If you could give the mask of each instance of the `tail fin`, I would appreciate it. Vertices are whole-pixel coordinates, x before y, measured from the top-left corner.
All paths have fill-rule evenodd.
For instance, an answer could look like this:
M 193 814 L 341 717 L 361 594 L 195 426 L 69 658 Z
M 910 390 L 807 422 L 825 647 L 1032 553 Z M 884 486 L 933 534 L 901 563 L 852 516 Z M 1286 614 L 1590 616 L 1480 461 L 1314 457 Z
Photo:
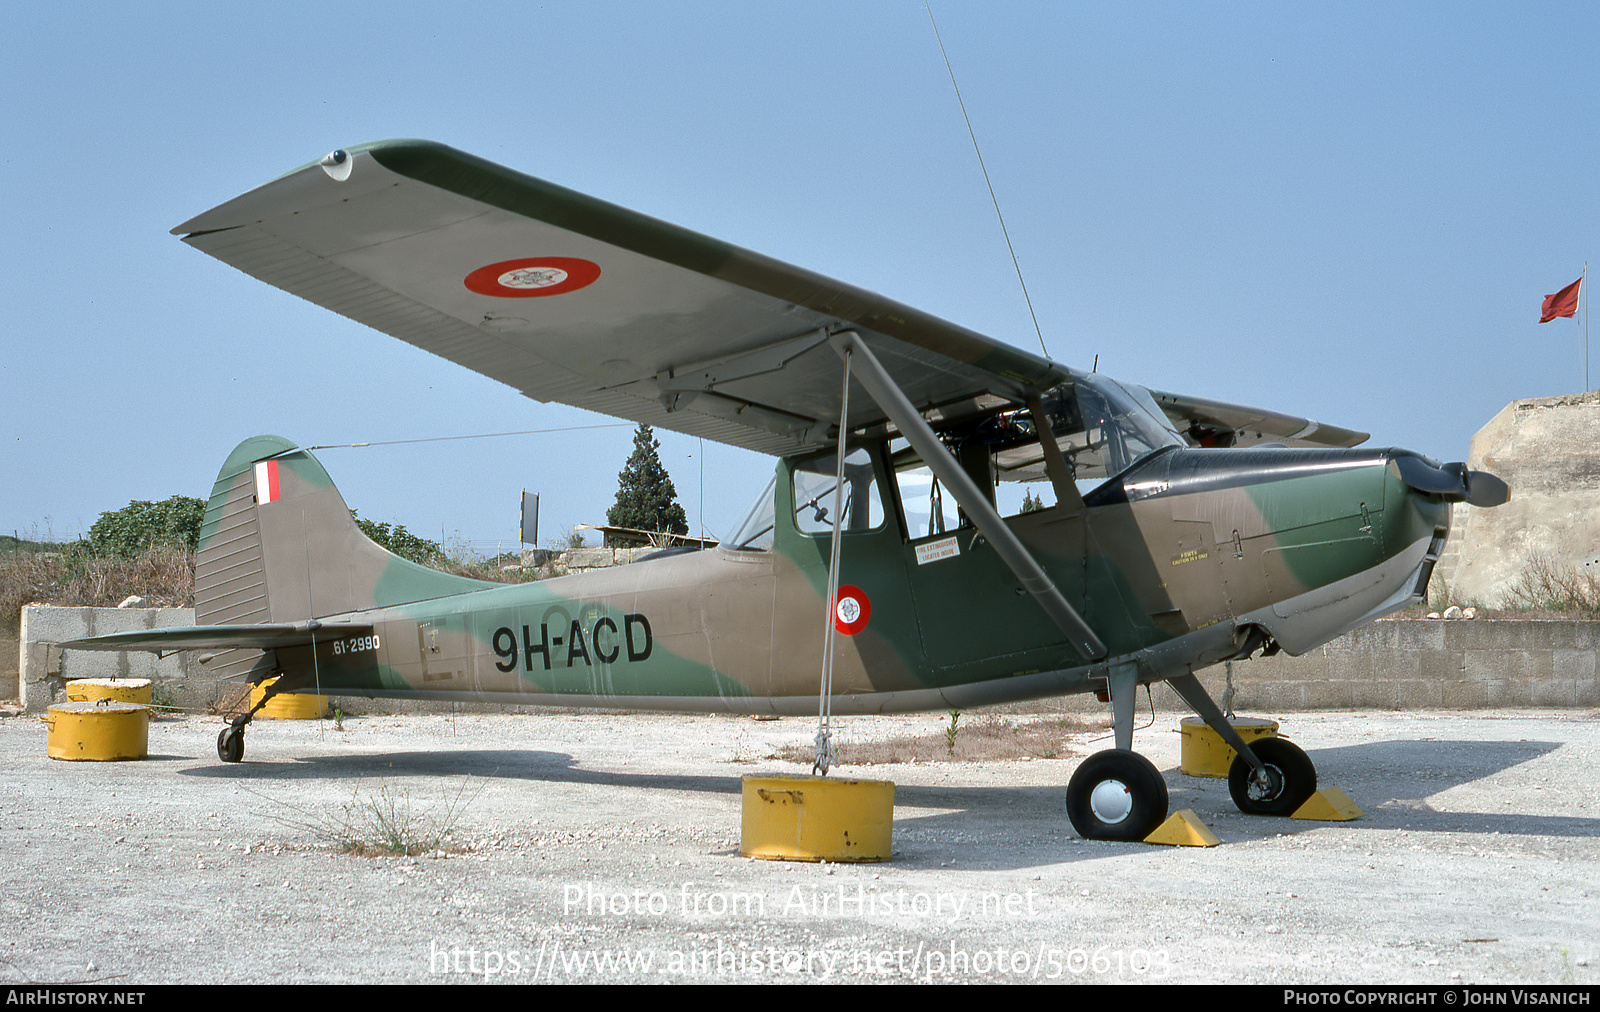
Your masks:
M 196 622 L 202 625 L 289 622 L 430 599 L 494 586 L 423 567 L 390 553 L 364 536 L 326 471 L 313 455 L 278 436 L 258 436 L 240 443 L 222 466 L 205 512 L 196 564 Z

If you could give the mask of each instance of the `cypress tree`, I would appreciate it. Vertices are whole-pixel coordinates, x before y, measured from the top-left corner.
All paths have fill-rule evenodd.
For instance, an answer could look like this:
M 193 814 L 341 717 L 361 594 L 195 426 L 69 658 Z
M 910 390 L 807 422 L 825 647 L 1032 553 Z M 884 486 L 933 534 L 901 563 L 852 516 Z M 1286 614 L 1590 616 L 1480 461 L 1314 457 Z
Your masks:
M 606 514 L 609 526 L 684 535 L 688 532 L 686 513 L 677 500 L 676 488 L 658 456 L 659 444 L 649 426 L 641 423 L 634 436 L 634 449 L 618 477 L 618 490 L 615 503 Z M 608 545 L 642 544 L 644 540 L 608 535 L 606 541 Z

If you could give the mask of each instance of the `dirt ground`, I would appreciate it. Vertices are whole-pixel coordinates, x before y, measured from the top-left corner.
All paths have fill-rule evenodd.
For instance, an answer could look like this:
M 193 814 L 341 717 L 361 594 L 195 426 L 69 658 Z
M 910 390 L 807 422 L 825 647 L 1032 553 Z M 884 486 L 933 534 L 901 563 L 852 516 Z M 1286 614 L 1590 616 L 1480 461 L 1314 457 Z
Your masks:
M 835 771 L 896 783 L 893 861 L 856 865 L 756 861 L 740 857 L 740 780 L 745 774 L 798 773 L 815 728 L 811 721 L 617 714 L 384 715 L 377 711 L 342 721 L 260 722 L 250 729 L 245 763 L 224 766 L 214 755 L 218 718 L 187 717 L 153 722 L 146 761 L 88 764 L 47 759 L 45 725 L 25 715 L 0 718 L 0 979 L 14 983 L 533 982 L 1005 982 L 1593 984 L 1600 980 L 1600 715 L 1590 712 L 1296 714 L 1282 728 L 1312 755 L 1322 784 L 1341 787 L 1367 814 L 1357 822 L 1323 823 L 1245 817 L 1232 806 L 1225 783 L 1181 774 L 1178 714 L 1160 714 L 1134 743 L 1164 770 L 1174 809 L 1190 808 L 1224 843 L 1208 849 L 1081 841 L 1063 815 L 1063 789 L 1078 761 L 1110 743 L 1096 725 L 1059 725 L 1059 715 L 962 716 L 955 740 L 979 754 L 1003 754 L 1008 734 L 1028 740 L 1013 759 L 948 755 L 948 715 L 840 720 L 842 753 L 901 760 Z M 342 852 L 341 842 L 377 851 L 385 836 L 439 846 L 409 857 Z

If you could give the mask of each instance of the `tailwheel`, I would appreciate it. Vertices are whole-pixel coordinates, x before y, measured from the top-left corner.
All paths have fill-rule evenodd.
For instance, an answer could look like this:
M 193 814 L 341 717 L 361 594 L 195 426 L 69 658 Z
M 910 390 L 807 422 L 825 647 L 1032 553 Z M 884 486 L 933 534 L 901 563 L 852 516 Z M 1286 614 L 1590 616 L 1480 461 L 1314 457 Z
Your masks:
M 1094 754 L 1079 766 L 1069 783 L 1066 795 L 1066 811 L 1074 828 L 1085 839 L 1142 840 L 1166 819 L 1168 812 L 1168 794 L 1164 778 L 1149 760 L 1131 750 L 1109 749 Z
M 1306 753 L 1297 746 L 1283 738 L 1261 738 L 1249 746 L 1266 768 L 1260 775 L 1241 757 L 1235 757 L 1229 771 L 1229 791 L 1236 805 L 1245 814 L 1279 816 L 1290 816 L 1316 792 L 1316 775 L 1314 765 Z
M 278 692 L 282 691 L 282 680 L 278 679 L 267 685 L 261 699 L 254 704 L 248 712 L 232 716 L 229 720 L 229 725 L 218 735 L 217 746 L 218 757 L 225 763 L 236 763 L 242 760 L 244 752 L 244 732 L 254 717 Z
M 217 742 L 217 750 L 219 758 L 226 763 L 236 763 L 242 760 L 244 752 L 244 730 L 242 726 L 229 726 L 220 733 Z

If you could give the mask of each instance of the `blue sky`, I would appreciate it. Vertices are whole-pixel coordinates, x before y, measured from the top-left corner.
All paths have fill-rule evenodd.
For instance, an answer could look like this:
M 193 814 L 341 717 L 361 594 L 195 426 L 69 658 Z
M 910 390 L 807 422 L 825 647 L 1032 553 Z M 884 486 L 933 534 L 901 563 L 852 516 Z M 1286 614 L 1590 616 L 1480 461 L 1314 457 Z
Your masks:
M 169 228 L 332 148 L 388 137 L 424 137 L 884 294 L 1032 351 L 1038 344 L 925 12 L 920 3 L 611 3 L 463 6 L 317 3 L 224 9 L 212 4 L 9 4 L 0 15 L 1 179 L 7 199 L 0 309 L 6 352 L 0 359 L 0 532 L 73 534 L 131 500 L 207 494 L 221 460 L 245 436 L 272 431 L 307 445 L 593 425 L 605 418 L 541 403 L 258 283 L 183 245 Z M 1590 121 L 1600 10 L 1582 5 L 945 3 L 933 6 L 1053 358 L 1153 387 L 1304 413 L 1445 459 L 1463 459 L 1471 434 L 1510 400 L 1583 388 L 1583 332 L 1573 320 L 1537 326 L 1539 299 L 1579 276 L 1597 230 L 1591 182 L 1600 154 Z M 543 494 L 545 531 L 603 519 L 632 439 L 627 428 L 319 453 L 349 501 L 366 516 L 486 547 L 514 539 L 519 490 Z M 727 534 L 771 471 L 766 459 L 662 432 L 663 455 L 692 521 Z

